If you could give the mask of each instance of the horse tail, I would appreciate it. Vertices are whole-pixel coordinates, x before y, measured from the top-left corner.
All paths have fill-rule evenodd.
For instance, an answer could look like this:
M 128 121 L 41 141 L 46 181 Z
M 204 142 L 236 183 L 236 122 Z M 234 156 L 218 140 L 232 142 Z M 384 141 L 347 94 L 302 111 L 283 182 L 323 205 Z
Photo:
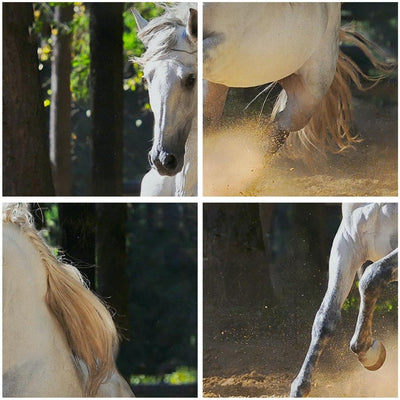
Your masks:
M 46 303 L 66 334 L 67 341 L 74 357 L 77 368 L 81 369 L 83 377 L 88 376 L 84 385 L 84 395 L 90 397 L 94 397 L 101 383 L 109 379 L 115 370 L 114 355 L 118 346 L 118 337 L 115 325 L 109 312 L 105 306 L 88 288 L 78 270 L 74 267 L 63 262 L 55 257 L 52 251 L 34 227 L 32 222 L 32 218 L 26 206 L 18 204 L 7 206 L 3 212 L 3 221 L 17 224 L 33 244 L 37 250 L 46 269 L 48 282 L 46 297 Z
M 339 153 L 362 140 L 351 132 L 351 123 L 352 117 L 351 102 L 352 98 L 350 88 L 352 82 L 361 91 L 365 91 L 371 88 L 396 68 L 394 62 L 380 61 L 373 53 L 377 54 L 380 58 L 385 59 L 385 55 L 379 47 L 354 30 L 352 25 L 340 27 L 339 40 L 356 46 L 362 51 L 380 75 L 375 77 L 365 74 L 355 62 L 340 50 L 335 73 L 331 86 L 306 126 L 301 130 L 289 135 L 286 148 L 288 155 L 294 158 L 304 158 L 307 162 L 316 149 L 322 153 L 329 151 L 333 153 Z M 273 116 L 282 109 L 286 103 L 286 93 L 282 90 L 274 107 Z M 299 143 L 301 149 L 306 151 L 301 155 L 295 150 L 299 148 Z

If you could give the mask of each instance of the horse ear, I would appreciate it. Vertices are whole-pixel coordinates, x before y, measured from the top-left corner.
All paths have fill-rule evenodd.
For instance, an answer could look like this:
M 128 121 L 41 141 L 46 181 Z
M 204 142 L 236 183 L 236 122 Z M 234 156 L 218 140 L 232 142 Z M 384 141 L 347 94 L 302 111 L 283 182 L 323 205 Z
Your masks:
M 189 9 L 190 13 L 186 29 L 187 33 L 192 41 L 195 43 L 197 42 L 197 10 L 192 8 Z
M 148 23 L 148 21 L 142 17 L 138 10 L 134 8 L 132 10 L 138 29 L 140 30 L 144 29 Z

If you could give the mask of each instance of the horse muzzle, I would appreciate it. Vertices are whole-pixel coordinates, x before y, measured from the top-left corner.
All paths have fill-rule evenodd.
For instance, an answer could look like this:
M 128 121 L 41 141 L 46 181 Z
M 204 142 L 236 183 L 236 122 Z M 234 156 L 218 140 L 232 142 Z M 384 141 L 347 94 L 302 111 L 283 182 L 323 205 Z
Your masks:
M 149 161 L 151 165 L 156 168 L 160 175 L 165 176 L 174 176 L 182 170 L 183 164 L 183 157 L 179 157 L 169 152 L 161 151 L 154 157 L 150 151 L 149 156 Z M 181 162 L 180 159 L 181 158 Z

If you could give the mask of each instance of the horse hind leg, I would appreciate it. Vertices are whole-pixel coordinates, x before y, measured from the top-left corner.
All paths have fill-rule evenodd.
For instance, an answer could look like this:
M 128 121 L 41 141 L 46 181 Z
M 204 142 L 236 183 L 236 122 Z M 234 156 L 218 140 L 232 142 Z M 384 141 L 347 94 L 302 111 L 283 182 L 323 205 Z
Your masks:
M 367 369 L 373 371 L 377 370 L 383 365 L 386 355 L 386 351 L 384 345 L 378 340 L 373 339 L 372 334 L 372 322 L 375 304 L 383 290 L 390 282 L 397 280 L 398 248 L 384 258 L 370 265 L 365 271 L 359 283 L 359 289 L 361 300 L 356 329 L 350 344 L 351 350 L 356 353 L 361 364 Z

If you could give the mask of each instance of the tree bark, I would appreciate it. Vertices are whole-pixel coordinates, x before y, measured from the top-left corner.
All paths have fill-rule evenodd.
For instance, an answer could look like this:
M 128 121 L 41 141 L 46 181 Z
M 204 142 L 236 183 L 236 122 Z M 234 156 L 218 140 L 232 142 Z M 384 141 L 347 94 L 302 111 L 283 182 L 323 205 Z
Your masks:
M 122 328 L 124 335 L 129 331 L 128 307 L 129 301 L 129 292 L 126 259 L 126 230 L 127 208 L 125 203 L 96 204 L 96 246 L 98 291 L 107 301 L 117 313 L 114 318 L 119 328 Z
M 3 194 L 10 196 L 38 196 L 42 195 L 49 196 L 54 195 L 49 155 L 48 135 L 39 74 L 36 42 L 32 31 L 33 15 L 32 3 L 4 3 L 3 8 L 3 148 Z
M 122 134 L 123 114 L 123 91 L 122 87 L 123 73 L 122 37 L 123 29 L 122 17 L 123 3 L 91 3 L 90 8 L 90 49 L 91 57 L 90 80 L 92 103 L 91 111 L 92 121 L 92 127 L 91 132 L 93 145 L 92 195 L 122 195 L 123 142 Z
M 67 196 L 71 194 L 71 98 L 70 85 L 71 63 L 71 33 L 67 31 L 63 26 L 71 21 L 73 16 L 73 5 L 55 6 L 55 20 L 57 24 L 58 33 L 52 35 L 53 47 L 53 54 L 51 74 L 51 87 L 50 124 L 50 157 L 52 165 L 53 179 L 57 196 Z

